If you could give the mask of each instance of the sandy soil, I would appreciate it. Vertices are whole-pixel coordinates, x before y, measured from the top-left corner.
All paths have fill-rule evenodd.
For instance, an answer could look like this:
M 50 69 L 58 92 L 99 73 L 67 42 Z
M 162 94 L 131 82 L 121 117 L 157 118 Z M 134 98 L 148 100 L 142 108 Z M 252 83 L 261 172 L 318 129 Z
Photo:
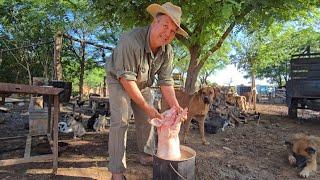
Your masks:
M 206 134 L 207 139 L 211 144 L 207 146 L 202 145 L 200 139 L 199 132 L 196 127 L 191 128 L 190 137 L 190 142 L 187 146 L 191 147 L 197 152 L 196 161 L 196 177 L 201 180 L 224 179 L 266 179 L 270 180 L 277 179 L 281 180 L 288 179 L 299 179 L 298 174 L 299 170 L 293 167 L 290 167 L 287 161 L 286 150 L 284 143 L 285 139 L 295 133 L 302 132 L 315 135 L 319 134 L 320 119 L 311 119 L 305 120 L 302 124 L 298 121 L 287 118 L 287 108 L 282 105 L 278 105 L 258 104 L 257 111 L 263 114 L 259 124 L 253 121 L 235 128 L 227 128 L 225 131 L 218 134 Z M 82 140 L 73 140 L 71 134 L 65 135 L 61 134 L 59 138 L 68 144 L 65 150 L 60 153 L 58 175 L 52 177 L 51 172 L 52 163 L 32 163 L 0 167 L 0 179 L 92 179 L 110 179 L 110 174 L 106 167 L 108 160 L 107 146 L 108 132 L 98 133 L 97 132 L 86 134 Z M 127 179 L 152 179 L 152 167 L 141 166 L 138 162 L 138 158 L 137 148 L 135 142 L 135 135 L 134 124 L 131 124 L 128 132 L 127 161 L 128 169 L 126 173 Z M 19 109 L 12 111 L 11 119 L 0 123 L 0 137 L 4 137 L 13 136 L 28 132 L 25 128 L 27 121 L 26 111 L 23 107 Z M 0 159 L 14 158 L 23 156 L 24 150 L 25 138 L 18 141 L 1 140 L 0 147 Z M 33 141 L 34 151 L 41 152 L 39 149 L 41 139 Z M 320 178 L 320 171 L 311 175 L 310 179 L 315 180 Z

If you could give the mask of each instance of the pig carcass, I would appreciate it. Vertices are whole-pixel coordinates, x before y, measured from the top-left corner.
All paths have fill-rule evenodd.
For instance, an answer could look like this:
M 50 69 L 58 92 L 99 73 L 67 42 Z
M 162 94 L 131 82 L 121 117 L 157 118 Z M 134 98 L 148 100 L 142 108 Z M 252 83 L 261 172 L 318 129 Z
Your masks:
M 160 119 L 156 118 L 149 120 L 150 121 L 148 122 L 157 127 L 158 138 L 157 155 L 160 158 L 168 160 L 179 160 L 181 157 L 180 148 L 179 133 L 182 119 L 186 117 L 188 109 L 186 108 L 179 114 L 177 109 L 176 108 L 172 108 L 168 110 L 162 113 L 162 114 L 164 118 Z

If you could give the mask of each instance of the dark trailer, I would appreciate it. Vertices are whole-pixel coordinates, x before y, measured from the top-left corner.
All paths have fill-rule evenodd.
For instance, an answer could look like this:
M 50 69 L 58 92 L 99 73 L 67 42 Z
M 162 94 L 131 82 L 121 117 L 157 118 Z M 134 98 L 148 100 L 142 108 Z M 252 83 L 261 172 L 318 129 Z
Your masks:
M 290 78 L 286 84 L 286 97 L 288 108 L 288 113 L 289 117 L 293 118 L 297 118 L 297 109 L 308 109 L 316 111 L 320 111 L 320 53 L 308 53 L 306 54 L 301 54 L 293 55 L 290 62 Z

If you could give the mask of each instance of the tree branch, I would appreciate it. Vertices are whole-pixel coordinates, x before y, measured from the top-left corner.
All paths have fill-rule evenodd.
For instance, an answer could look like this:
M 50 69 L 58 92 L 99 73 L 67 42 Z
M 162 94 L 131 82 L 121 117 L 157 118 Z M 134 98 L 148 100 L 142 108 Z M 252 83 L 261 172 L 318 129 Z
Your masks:
M 233 21 L 222 35 L 218 41 L 204 56 L 199 63 L 200 67 L 202 67 L 206 61 L 213 53 L 219 49 L 227 37 L 231 32 L 234 27 L 237 23 L 237 22 L 242 20 L 252 9 L 254 7 L 250 6 L 249 7 L 245 9 L 242 13 L 235 17 L 235 20 Z

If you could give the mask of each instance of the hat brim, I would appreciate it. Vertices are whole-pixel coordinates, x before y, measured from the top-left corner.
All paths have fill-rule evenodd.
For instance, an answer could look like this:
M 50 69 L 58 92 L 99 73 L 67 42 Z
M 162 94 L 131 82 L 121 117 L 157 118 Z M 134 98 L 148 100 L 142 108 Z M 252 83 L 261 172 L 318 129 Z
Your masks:
M 157 17 L 155 16 L 159 13 L 162 13 L 168 15 L 177 26 L 178 28 L 177 33 L 185 37 L 189 36 L 188 35 L 188 33 L 180 27 L 180 25 L 176 23 L 176 22 L 168 12 L 168 11 L 161 6 L 157 4 L 152 4 L 147 7 L 147 12 L 149 12 L 153 17 Z

